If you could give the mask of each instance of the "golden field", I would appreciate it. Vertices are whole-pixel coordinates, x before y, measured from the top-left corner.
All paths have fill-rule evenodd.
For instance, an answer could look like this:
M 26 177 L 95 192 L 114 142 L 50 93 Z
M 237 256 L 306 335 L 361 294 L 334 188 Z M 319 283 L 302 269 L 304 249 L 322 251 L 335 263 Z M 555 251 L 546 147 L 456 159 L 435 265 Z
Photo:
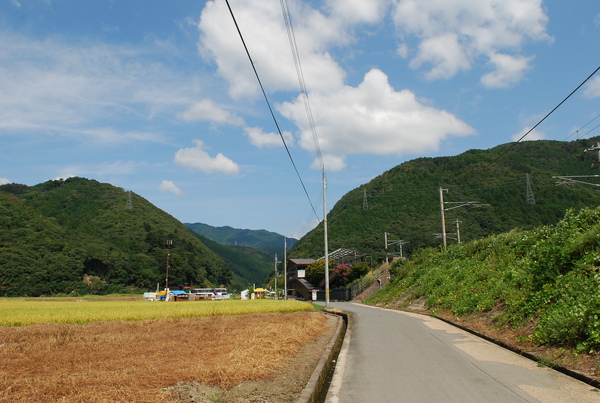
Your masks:
M 127 301 L 33 301 L 1 300 L 0 305 L 0 389 L 0 402 L 175 402 L 167 388 L 181 382 L 195 382 L 227 389 L 246 381 L 264 379 L 285 367 L 304 345 L 316 339 L 324 329 L 325 315 L 313 311 L 312 304 L 290 301 L 257 300 L 247 301 L 164 302 Z
M 42 300 L 38 301 L 14 299 L 6 299 L 0 300 L 0 326 L 22 326 L 43 323 L 81 324 L 98 321 L 134 321 L 158 319 L 177 319 L 203 317 L 239 315 L 251 313 L 275 313 L 308 312 L 313 311 L 312 305 L 304 302 L 261 299 L 253 300 L 198 301 L 184 302 L 171 302 L 143 301 L 140 296 L 140 300 L 120 301 L 112 301 L 79 299 L 71 301 L 57 300 Z

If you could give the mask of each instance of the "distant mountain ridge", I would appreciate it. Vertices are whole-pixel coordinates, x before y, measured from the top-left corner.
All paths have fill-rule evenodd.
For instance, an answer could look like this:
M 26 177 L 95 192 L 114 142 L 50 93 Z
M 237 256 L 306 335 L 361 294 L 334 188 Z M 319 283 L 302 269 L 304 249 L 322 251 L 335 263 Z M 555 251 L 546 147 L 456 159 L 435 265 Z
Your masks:
M 405 242 L 403 250 L 404 256 L 419 248 L 440 246 L 442 230 L 440 188 L 443 194 L 448 243 L 457 243 L 457 225 L 460 225 L 460 238 L 464 242 L 516 229 L 530 229 L 538 226 L 555 224 L 564 217 L 567 210 L 599 206 L 600 194 L 597 187 L 574 183 L 570 186 L 559 186 L 557 176 L 598 174 L 596 153 L 583 152 L 597 144 L 600 137 L 566 142 L 562 141 L 540 140 L 503 144 L 487 150 L 469 150 L 457 156 L 414 159 L 403 163 L 345 194 L 328 213 L 328 232 L 329 252 L 339 248 L 347 248 L 373 254 L 373 261 L 385 258 L 385 239 Z M 317 258 L 323 255 L 323 222 L 305 235 L 290 252 L 289 257 Z M 469 208 L 471 201 L 485 205 L 480 208 Z M 397 244 L 390 248 L 390 252 L 399 253 Z
M 193 231 L 206 238 L 223 245 L 242 246 L 247 246 L 256 249 L 266 251 L 270 251 L 274 248 L 283 250 L 284 236 L 279 234 L 262 229 L 258 230 L 242 229 L 233 228 L 229 226 L 216 227 L 201 223 L 186 223 L 185 225 Z M 299 240 L 287 237 L 287 247 L 291 249 Z

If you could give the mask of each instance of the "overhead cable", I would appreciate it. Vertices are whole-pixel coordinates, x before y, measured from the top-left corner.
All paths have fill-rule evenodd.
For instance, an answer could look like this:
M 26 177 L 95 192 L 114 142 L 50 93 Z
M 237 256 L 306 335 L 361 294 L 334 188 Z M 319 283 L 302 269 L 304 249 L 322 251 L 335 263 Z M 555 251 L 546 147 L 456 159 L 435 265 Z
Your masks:
M 567 140 L 574 135 L 578 133 L 588 125 L 598 118 L 600 117 L 600 114 L 598 114 L 592 119 L 584 125 L 576 130 L 568 136 L 568 137 L 564 139 Z M 591 130 L 585 134 L 579 137 L 578 138 L 578 139 L 583 137 L 588 134 Z M 593 128 L 592 130 L 594 130 Z
M 505 154 L 509 151 L 517 144 L 520 142 L 535 129 L 555 111 L 564 103 L 577 91 L 589 80 L 600 70 L 600 67 L 598 67 L 580 84 L 565 98 L 554 108 L 547 114 L 534 126 L 530 129 L 522 136 L 515 142 L 511 144 L 508 148 L 481 170 L 482 171 L 488 168 L 497 161 Z
M 299 172 L 288 147 L 269 101 L 267 95 L 253 61 L 247 46 L 229 2 L 229 0 L 225 0 L 231 16 L 243 45 L 263 95 L 271 115 L 289 158 L 299 179 L 305 194 L 311 206 L 313 212 L 319 220 L 318 216 Z

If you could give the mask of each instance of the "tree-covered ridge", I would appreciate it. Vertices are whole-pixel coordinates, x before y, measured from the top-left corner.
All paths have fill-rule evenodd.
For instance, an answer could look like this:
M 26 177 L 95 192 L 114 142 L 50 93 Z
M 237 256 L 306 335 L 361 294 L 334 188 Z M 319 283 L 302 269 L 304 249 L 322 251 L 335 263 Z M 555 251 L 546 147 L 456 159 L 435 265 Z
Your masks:
M 211 250 L 222 258 L 232 270 L 233 274 L 233 289 L 242 290 L 249 287 L 250 283 L 259 285 L 263 284 L 265 280 L 274 270 L 274 256 L 253 248 L 245 246 L 230 246 L 221 244 L 213 241 L 198 234 L 195 235 Z
M 585 149 L 597 144 L 598 138 L 568 142 L 548 141 L 529 141 L 516 144 L 504 144 L 489 150 L 471 150 L 453 157 L 421 158 L 409 161 L 395 167 L 369 182 L 349 192 L 337 202 L 328 215 L 329 251 L 342 247 L 373 253 L 375 258 L 384 258 L 384 232 L 388 233 L 390 239 L 409 241 L 404 247 L 405 254 L 420 248 L 441 245 L 441 240 L 433 235 L 442 232 L 440 213 L 440 188 L 449 189 L 444 195 L 444 202 L 476 201 L 490 206 L 478 208 L 458 208 L 446 211 L 446 226 L 450 244 L 455 242 L 455 221 L 460 221 L 461 241 L 467 241 L 520 228 L 526 229 L 558 222 L 569 208 L 595 207 L 600 200 L 597 189 L 584 185 L 558 186 L 553 176 L 566 175 L 590 175 L 598 173 L 598 168 L 591 169 L 593 153 L 584 153 Z M 289 254 L 294 257 L 319 257 L 323 255 L 323 223 L 303 237 Z M 536 204 L 527 203 L 526 175 L 529 175 L 530 185 Z M 368 209 L 363 209 L 365 192 Z
M 32 187 L 13 184 L 0 186 L 0 200 L 2 211 L 0 239 L 0 295 L 15 296 L 78 292 L 106 292 L 120 290 L 124 287 L 155 288 L 158 282 L 164 287 L 166 274 L 167 240 L 173 241 L 170 251 L 169 286 L 173 287 L 187 285 L 213 285 L 230 284 L 233 275 L 222 259 L 208 249 L 187 227 L 140 196 L 110 185 L 82 178 L 71 178 L 66 180 L 49 181 Z M 127 208 L 130 196 L 132 208 Z
M 284 237 L 279 234 L 265 230 L 256 230 L 232 228 L 228 226 L 216 227 L 201 223 L 186 223 L 185 225 L 192 230 L 200 235 L 213 241 L 225 245 L 246 246 L 268 252 L 283 251 Z M 297 239 L 291 238 L 287 238 L 287 244 L 288 248 L 293 246 L 297 241 Z

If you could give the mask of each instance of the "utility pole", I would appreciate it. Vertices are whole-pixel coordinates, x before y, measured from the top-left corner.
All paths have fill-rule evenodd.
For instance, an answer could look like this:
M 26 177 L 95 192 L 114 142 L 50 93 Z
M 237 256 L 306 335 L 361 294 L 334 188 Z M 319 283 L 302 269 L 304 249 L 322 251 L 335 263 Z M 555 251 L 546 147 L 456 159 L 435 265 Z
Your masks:
M 386 264 L 389 263 L 388 256 L 388 247 L 387 232 L 384 232 L 385 248 Z
M 456 202 L 445 202 L 443 196 L 444 192 L 448 193 L 448 189 L 439 188 L 440 196 L 440 205 L 442 224 L 442 231 L 443 245 L 445 250 L 447 247 L 447 238 L 445 216 L 445 211 L 446 211 L 461 207 L 480 207 L 489 206 L 489 204 L 482 204 L 478 202 L 474 201 Z M 452 207 L 445 208 L 446 204 L 453 205 Z M 458 241 L 460 244 L 460 235 Z M 458 222 L 457 224 L 457 232 L 458 230 Z
M 447 246 L 447 241 L 445 217 L 444 198 L 443 194 L 445 193 L 443 192 L 448 192 L 448 189 L 444 189 L 440 187 L 439 189 L 440 199 L 441 216 L 442 226 L 442 230 L 443 246 L 445 250 Z
M 456 226 L 457 242 L 460 244 L 461 243 L 460 236 L 460 225 L 461 221 L 460 220 L 456 220 L 453 222 L 457 225 Z
M 288 295 L 287 286 L 287 239 L 284 235 L 284 300 L 287 300 L 287 293 Z
M 600 175 L 588 175 L 554 176 L 551 178 L 561 179 L 557 184 L 558 185 L 577 183 L 598 187 L 600 187 L 600 184 L 596 183 L 588 182 L 594 178 L 600 178 Z M 591 167 L 593 168 L 600 165 L 600 142 L 595 146 L 593 146 L 584 150 L 584 152 L 593 151 L 597 151 L 596 157 L 592 162 Z
M 407 243 L 408 243 L 408 241 L 402 240 L 389 240 L 388 237 L 389 233 L 385 232 L 384 233 L 385 245 L 386 263 L 389 263 L 389 246 L 392 245 L 398 245 L 399 247 L 399 256 L 403 258 L 403 245 Z
M 277 253 L 275 253 L 274 267 L 275 281 L 275 300 L 279 299 L 278 298 L 277 291 L 277 273 L 278 275 L 277 268 Z
M 167 240 L 167 244 L 166 242 L 167 248 L 166 268 L 166 273 L 165 290 L 168 294 L 169 288 L 168 284 L 169 274 L 169 270 L 170 266 L 169 262 L 170 256 L 170 248 L 172 245 L 172 240 Z M 166 295 L 165 298 L 166 300 Z
M 328 237 L 327 218 L 326 195 L 326 180 L 325 171 L 323 167 L 323 174 L 322 172 L 323 182 L 323 208 L 324 220 L 323 218 L 324 226 L 324 238 L 325 260 L 325 289 L 326 303 L 326 307 L 330 307 L 330 299 L 329 276 L 329 267 L 328 244 Z

